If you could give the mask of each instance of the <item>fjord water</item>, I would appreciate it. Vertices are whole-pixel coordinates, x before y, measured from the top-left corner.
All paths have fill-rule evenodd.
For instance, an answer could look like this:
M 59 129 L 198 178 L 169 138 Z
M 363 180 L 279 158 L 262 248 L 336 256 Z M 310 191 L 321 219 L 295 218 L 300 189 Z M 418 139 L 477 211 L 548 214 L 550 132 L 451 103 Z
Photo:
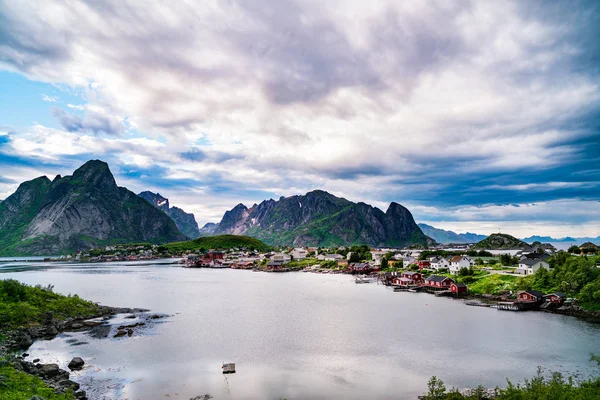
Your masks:
M 443 378 L 447 386 L 505 385 L 505 378 L 517 381 L 535 374 L 537 367 L 586 376 L 596 369 L 589 361 L 590 352 L 600 353 L 600 327 L 568 317 L 534 312 L 515 313 L 466 306 L 460 301 L 423 294 L 397 293 L 376 284 L 355 285 L 351 276 L 302 273 L 271 274 L 237 270 L 186 269 L 160 262 L 84 264 L 28 263 L 11 262 L 0 264 L 0 279 L 14 278 L 29 284 L 55 285 L 55 291 L 65 294 L 76 293 L 84 298 L 112 306 L 145 308 L 172 315 L 164 321 L 132 338 L 95 339 L 84 333 L 62 335 L 52 340 L 36 342 L 28 352 L 45 362 L 58 362 L 63 369 L 72 357 L 81 356 L 87 363 L 85 369 L 72 375 L 94 399 L 186 399 L 208 393 L 216 399 L 315 399 L 414 398 L 426 390 L 426 382 L 433 375 Z M 236 362 L 237 374 L 221 374 L 221 362 Z

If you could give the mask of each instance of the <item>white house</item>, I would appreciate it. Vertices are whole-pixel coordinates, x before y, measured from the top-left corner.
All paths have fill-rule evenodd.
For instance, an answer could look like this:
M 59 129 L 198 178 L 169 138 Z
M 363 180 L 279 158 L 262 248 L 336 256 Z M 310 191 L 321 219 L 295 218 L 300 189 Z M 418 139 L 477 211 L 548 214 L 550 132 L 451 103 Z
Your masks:
M 519 262 L 519 267 L 514 271 L 519 274 L 530 275 L 534 274 L 541 268 L 548 270 L 550 270 L 550 264 L 543 259 L 537 259 L 527 258 L 523 257 Z
M 296 248 L 290 253 L 294 260 L 301 260 L 306 258 L 308 253 L 305 249 L 301 248 Z
M 430 259 L 430 268 L 437 271 L 437 270 L 444 269 L 449 269 L 450 267 L 450 262 L 446 259 L 442 257 L 433 257 L 431 258 Z
M 291 257 L 289 254 L 281 253 L 277 253 L 272 256 L 270 260 L 273 264 L 277 265 L 281 265 L 289 263 L 291 261 Z
M 325 254 L 323 260 L 328 261 L 337 261 L 342 260 L 345 258 L 341 255 L 337 254 L 327 254 L 326 256 Z
M 468 268 L 474 265 L 474 261 L 468 257 L 464 256 L 454 256 L 450 261 L 450 263 L 449 270 L 451 274 L 458 274 L 461 268 Z
M 402 258 L 403 268 L 407 268 L 412 264 L 416 264 L 418 260 L 412 257 L 404 257 Z

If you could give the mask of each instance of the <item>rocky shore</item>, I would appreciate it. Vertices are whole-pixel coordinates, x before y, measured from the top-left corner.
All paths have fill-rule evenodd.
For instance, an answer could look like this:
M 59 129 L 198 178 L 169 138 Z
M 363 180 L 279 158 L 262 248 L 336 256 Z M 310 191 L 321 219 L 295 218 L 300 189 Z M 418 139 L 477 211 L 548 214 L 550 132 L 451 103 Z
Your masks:
M 586 310 L 577 305 L 560 305 L 553 303 L 547 303 L 546 305 L 539 308 L 539 311 L 576 317 L 594 323 L 600 323 L 600 311 Z M 469 295 L 462 298 L 467 299 L 480 300 L 487 303 L 494 304 L 500 302 L 515 301 L 506 295 L 474 294 Z
M 58 364 L 51 363 L 47 364 L 40 363 L 40 359 L 25 360 L 35 356 L 24 352 L 38 339 L 50 340 L 64 332 L 77 332 L 86 331 L 92 336 L 100 338 L 133 336 L 134 329 L 145 326 L 150 322 L 167 316 L 162 314 L 150 314 L 144 309 L 118 308 L 103 306 L 99 306 L 97 313 L 90 315 L 83 315 L 62 320 L 53 318 L 52 313 L 47 313 L 45 321 L 41 325 L 17 329 L 2 333 L 6 339 L 0 345 L 0 361 L 0 367 L 10 365 L 15 369 L 40 378 L 58 393 L 64 393 L 70 390 L 75 394 L 75 398 L 81 400 L 87 399 L 87 395 L 77 382 L 70 380 L 70 372 L 59 368 Z M 136 319 L 134 323 L 124 323 L 114 327 L 108 322 L 118 314 L 126 314 L 125 320 Z M 80 370 L 85 366 L 85 361 L 78 357 L 74 357 L 67 367 L 72 371 Z

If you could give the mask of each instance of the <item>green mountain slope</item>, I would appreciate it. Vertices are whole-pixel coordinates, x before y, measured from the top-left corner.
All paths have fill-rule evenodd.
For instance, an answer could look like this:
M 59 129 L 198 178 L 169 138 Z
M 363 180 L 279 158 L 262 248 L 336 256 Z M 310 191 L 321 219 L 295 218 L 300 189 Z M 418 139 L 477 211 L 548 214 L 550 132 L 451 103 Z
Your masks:
M 170 251 L 179 252 L 188 250 L 193 251 L 215 249 L 220 249 L 245 248 L 250 250 L 254 250 L 262 252 L 270 250 L 270 247 L 258 239 L 247 236 L 233 235 L 220 235 L 216 236 L 211 236 L 201 237 L 197 239 L 188 241 L 170 243 L 165 245 Z
M 365 244 L 377 246 L 403 247 L 412 245 L 427 246 L 435 243 L 420 230 L 409 211 L 398 203 L 391 203 L 386 213 L 365 203 L 355 203 L 320 190 L 316 190 L 301 196 L 282 197 L 277 201 L 271 199 L 249 208 L 241 204 L 226 212 L 222 220 L 215 228 L 214 233 L 243 234 L 258 238 L 271 245 L 322 246 Z
M 107 164 L 101 161 L 96 160 L 88 162 L 74 172 L 72 176 L 58 176 L 51 182 L 47 177 L 41 177 L 20 185 L 16 192 L 0 204 L 0 255 L 49 255 L 66 253 L 116 243 L 141 242 L 161 243 L 184 239 L 172 220 L 166 215 L 132 192 L 122 187 L 118 187 Z
M 504 250 L 513 249 L 528 249 L 532 246 L 510 235 L 506 234 L 499 234 L 493 234 L 471 247 L 474 249 L 486 249 L 495 250 L 506 249 Z

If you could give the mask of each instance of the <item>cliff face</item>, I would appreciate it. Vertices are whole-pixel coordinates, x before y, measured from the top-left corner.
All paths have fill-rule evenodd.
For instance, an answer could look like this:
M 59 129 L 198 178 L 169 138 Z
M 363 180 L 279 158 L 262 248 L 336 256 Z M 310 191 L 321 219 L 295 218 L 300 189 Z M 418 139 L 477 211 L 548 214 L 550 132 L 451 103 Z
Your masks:
M 354 203 L 319 190 L 300 196 L 283 197 L 278 200 L 266 200 L 249 208 L 241 204 L 226 212 L 222 220 L 214 229 L 214 234 L 244 234 L 258 238 L 271 245 L 322 246 L 360 244 L 367 244 L 373 246 L 389 246 L 400 247 L 414 245 L 428 246 L 434 243 L 431 239 L 424 235 L 415 222 L 410 212 L 404 207 L 396 203 L 392 203 L 386 213 L 365 203 Z
M 145 191 L 138 195 L 143 198 L 157 208 L 164 212 L 173 220 L 180 231 L 189 238 L 194 239 L 200 237 L 200 232 L 193 213 L 187 213 L 179 207 L 171 207 L 167 198 L 165 198 L 158 193 L 153 193 L 149 191 Z
M 48 255 L 87 249 L 112 243 L 145 242 L 158 243 L 185 239 L 170 218 L 127 189 L 117 186 L 107 164 L 101 161 L 96 160 L 88 162 L 74 172 L 72 176 L 58 176 L 51 182 L 44 176 L 20 185 L 16 192 L 0 204 L 0 254 Z

